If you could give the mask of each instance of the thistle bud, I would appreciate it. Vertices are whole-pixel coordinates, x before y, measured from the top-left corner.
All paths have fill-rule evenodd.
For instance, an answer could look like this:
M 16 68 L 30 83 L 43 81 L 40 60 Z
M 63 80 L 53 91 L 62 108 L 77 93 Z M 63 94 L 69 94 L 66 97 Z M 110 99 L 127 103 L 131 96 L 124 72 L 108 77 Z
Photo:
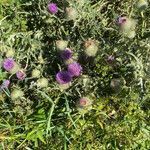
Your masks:
M 61 51 L 67 48 L 68 42 L 69 41 L 62 40 L 58 40 L 57 39 L 56 44 L 57 49 L 61 50 Z
M 64 49 L 66 50 L 61 51 L 61 55 L 60 53 L 62 59 L 64 60 L 68 60 L 68 59 L 72 58 L 72 54 L 73 54 L 72 50 L 68 48 Z
M 117 22 L 118 26 L 119 24 L 120 29 L 123 33 L 127 33 L 131 31 L 135 30 L 136 25 L 136 21 L 135 20 L 124 16 L 125 17 L 118 17 Z
M 43 88 L 47 87 L 48 85 L 48 80 L 45 78 L 40 78 L 39 80 L 38 78 L 37 85 L 38 87 Z
M 88 39 L 85 43 L 85 54 L 90 57 L 92 56 L 93 58 L 95 56 L 98 50 L 98 42 L 94 40 L 89 39 L 89 41 Z
M 147 0 L 139 0 L 137 3 L 137 7 L 141 10 L 143 10 L 147 8 L 148 7 L 148 3 Z
M 35 78 L 39 78 L 41 73 L 38 69 L 34 69 L 32 72 L 32 77 Z
M 115 78 L 111 80 L 110 86 L 113 91 L 118 92 L 120 91 L 125 83 L 125 80 L 122 78 Z
M 26 74 L 23 70 L 19 70 L 16 74 L 17 78 L 20 80 L 24 80 L 26 76 Z
M 67 19 L 70 20 L 76 20 L 78 16 L 78 13 L 76 9 L 71 7 L 67 7 L 69 8 L 66 8 Z
M 19 90 L 20 89 L 16 89 L 12 91 L 11 94 L 11 99 L 14 100 L 18 99 L 19 98 L 23 97 L 24 94 L 23 91 Z
M 92 109 L 92 100 L 90 100 L 90 99 L 86 97 L 82 97 L 82 99 L 81 97 L 77 103 L 77 108 L 80 113 L 86 113 L 88 111 Z
M 0 86 L 0 91 L 3 89 L 8 88 L 10 84 L 10 80 L 4 80 L 2 84 Z

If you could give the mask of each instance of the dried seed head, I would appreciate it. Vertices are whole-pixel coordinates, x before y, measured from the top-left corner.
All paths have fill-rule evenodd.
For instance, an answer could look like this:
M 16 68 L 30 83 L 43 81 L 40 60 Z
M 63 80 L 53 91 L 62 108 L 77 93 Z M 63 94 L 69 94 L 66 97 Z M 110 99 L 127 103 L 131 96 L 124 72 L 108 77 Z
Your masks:
M 6 71 L 10 71 L 14 68 L 15 64 L 15 62 L 13 58 L 8 58 L 4 60 L 3 63 L 3 67 Z
M 80 76 L 80 75 L 82 72 L 82 68 L 80 64 L 76 62 L 74 62 L 68 65 L 68 71 L 71 76 L 72 77 L 76 76 Z

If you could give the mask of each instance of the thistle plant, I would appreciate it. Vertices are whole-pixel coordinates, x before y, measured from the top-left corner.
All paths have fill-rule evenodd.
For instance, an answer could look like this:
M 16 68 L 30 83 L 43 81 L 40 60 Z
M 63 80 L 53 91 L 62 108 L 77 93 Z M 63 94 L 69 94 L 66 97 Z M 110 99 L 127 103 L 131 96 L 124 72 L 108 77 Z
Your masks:
M 123 1 L 93 0 L 68 0 L 64 1 L 56 0 L 33 0 L 29 1 L 21 0 L 1 0 L 0 3 L 0 100 L 0 149 L 20 150 L 25 149 L 60 150 L 58 149 L 73 150 L 79 149 L 100 150 L 124 150 L 137 149 L 146 150 L 150 149 L 149 131 L 150 70 L 149 17 L 150 12 L 149 1 L 143 0 L 130 1 L 128 0 Z

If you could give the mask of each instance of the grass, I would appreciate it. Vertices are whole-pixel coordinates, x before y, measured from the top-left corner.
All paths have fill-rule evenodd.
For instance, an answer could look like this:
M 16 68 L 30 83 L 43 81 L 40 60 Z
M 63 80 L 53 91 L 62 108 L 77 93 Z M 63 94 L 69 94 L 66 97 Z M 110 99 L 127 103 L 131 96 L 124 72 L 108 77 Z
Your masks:
M 10 87 L 0 90 L 0 150 L 79 150 L 150 150 L 149 138 L 150 130 L 149 122 L 150 94 L 150 61 L 149 28 L 150 24 L 149 20 L 150 10 L 148 6 L 144 11 L 137 8 L 137 1 L 129 0 L 120 1 L 116 0 L 112 1 L 102 0 L 65 0 L 61 1 L 57 0 L 52 1 L 58 5 L 58 11 L 54 16 L 48 11 L 47 6 L 50 1 L 44 0 L 0 0 L 0 7 L 0 86 L 6 78 L 10 80 Z M 55 77 L 58 71 L 67 69 L 67 66 L 60 57 L 60 52 L 57 47 L 57 40 L 68 41 L 68 46 L 73 52 L 73 56 L 74 60 L 80 63 L 83 69 L 82 73 L 79 77 L 73 78 L 70 86 L 64 90 L 56 81 Z M 122 15 L 134 19 L 137 23 L 135 29 L 135 37 L 131 38 L 122 32 L 116 22 L 117 17 Z M 12 74 L 4 69 L 2 63 L 6 57 L 13 57 L 22 70 L 27 74 L 24 80 L 18 80 L 15 74 Z M 86 53 L 89 42 L 91 39 L 98 44 L 98 50 L 95 56 L 89 57 Z M 79 99 L 86 96 L 91 102 L 90 107 L 78 107 Z M 76 11 L 74 20 L 68 20 L 66 10 L 67 6 Z M 44 87 L 37 86 L 38 79 L 46 78 L 48 85 Z M 18 89 L 24 93 L 13 100 L 12 94 L 15 89 Z M 31 74 L 34 69 L 40 70 L 40 74 L 36 78 Z M 115 56 L 112 63 L 108 63 L 108 56 Z

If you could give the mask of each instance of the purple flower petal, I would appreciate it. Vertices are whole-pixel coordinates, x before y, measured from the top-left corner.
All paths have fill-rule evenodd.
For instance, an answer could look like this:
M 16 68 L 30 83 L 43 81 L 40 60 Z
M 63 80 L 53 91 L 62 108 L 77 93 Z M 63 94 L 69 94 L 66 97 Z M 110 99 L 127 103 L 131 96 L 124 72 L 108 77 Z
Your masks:
M 127 22 L 127 18 L 125 17 L 120 17 L 122 16 L 118 17 L 116 22 L 118 25 L 122 25 Z
M 65 84 L 71 82 L 72 78 L 68 72 L 66 71 L 59 71 L 56 76 L 56 79 L 59 84 Z
M 72 56 L 72 51 L 69 49 L 65 49 L 65 50 L 61 52 L 61 58 L 65 60 L 67 60 L 71 58 Z
M 19 80 L 24 80 L 26 76 L 25 72 L 24 72 L 20 70 L 20 71 L 17 72 L 16 75 Z
M 12 70 L 15 64 L 15 62 L 13 58 L 8 58 L 4 60 L 3 63 L 3 68 L 7 71 L 11 71 L 11 68 Z
M 48 5 L 48 9 L 50 13 L 55 14 L 58 12 L 58 8 L 56 4 L 55 3 L 51 3 L 49 4 Z
M 80 64 L 76 62 L 69 64 L 68 67 L 68 71 L 72 77 L 75 76 L 79 76 L 81 74 L 82 70 L 82 68 Z
M 0 87 L 2 90 L 4 88 L 8 88 L 10 84 L 10 80 L 4 80 L 1 86 Z

